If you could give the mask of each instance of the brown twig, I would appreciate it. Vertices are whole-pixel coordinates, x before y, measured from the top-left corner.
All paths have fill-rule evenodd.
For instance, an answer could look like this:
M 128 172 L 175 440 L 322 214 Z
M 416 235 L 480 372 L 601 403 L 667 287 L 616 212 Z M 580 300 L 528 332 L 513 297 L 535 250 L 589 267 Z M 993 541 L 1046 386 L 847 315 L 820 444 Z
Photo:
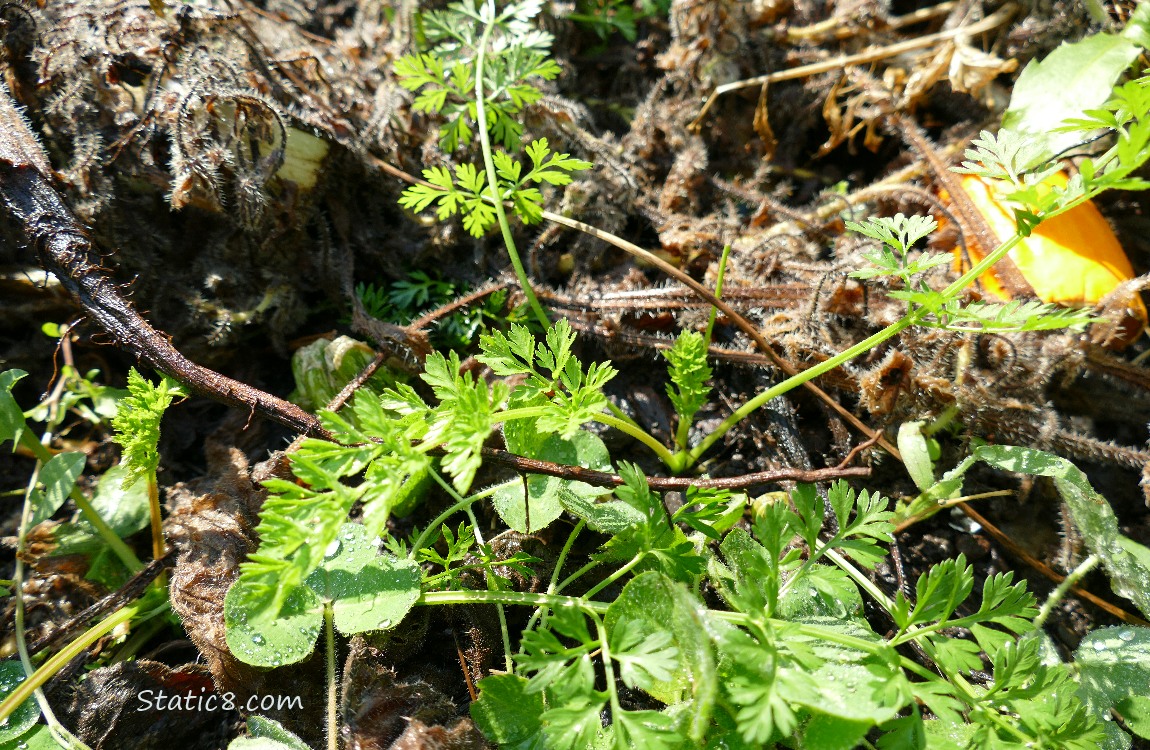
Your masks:
M 740 490 L 767 484 L 788 481 L 811 483 L 830 481 L 841 478 L 870 476 L 871 470 L 866 467 L 832 468 L 812 470 L 786 469 L 763 471 L 739 476 L 707 479 L 683 477 L 647 477 L 648 486 L 655 491 L 683 491 L 690 487 Z M 542 474 L 568 480 L 580 481 L 594 486 L 613 487 L 625 484 L 624 479 L 619 475 L 524 457 L 500 449 L 484 448 L 482 452 L 485 458 L 503 464 L 521 472 Z

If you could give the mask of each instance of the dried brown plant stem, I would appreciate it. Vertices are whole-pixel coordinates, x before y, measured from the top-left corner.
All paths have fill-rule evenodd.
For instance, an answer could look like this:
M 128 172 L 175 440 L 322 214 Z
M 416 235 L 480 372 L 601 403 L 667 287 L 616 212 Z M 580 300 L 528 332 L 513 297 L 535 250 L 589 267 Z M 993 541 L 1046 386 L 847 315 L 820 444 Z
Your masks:
M 753 87 L 759 87 L 783 81 L 799 79 L 853 65 L 878 61 L 904 53 L 929 47 L 940 41 L 946 41 L 961 36 L 969 36 L 993 29 L 1010 19 L 1018 8 L 1012 3 L 1008 3 L 993 14 L 973 24 L 916 38 L 850 55 L 843 55 L 823 61 L 786 70 L 720 85 L 713 90 L 696 117 L 688 127 L 692 130 L 698 130 L 707 114 L 718 98 L 730 92 Z
M 870 476 L 871 470 L 867 467 L 840 468 L 811 470 L 789 469 L 770 470 L 731 477 L 713 478 L 669 477 L 646 477 L 651 489 L 660 492 L 685 490 L 691 487 L 713 489 L 741 490 L 763 485 L 787 481 L 811 483 L 824 482 L 842 478 Z M 544 474 L 570 480 L 574 480 L 601 487 L 612 487 L 625 485 L 625 480 L 619 475 L 572 466 L 563 466 L 544 461 L 527 458 L 498 449 L 484 448 L 482 452 L 485 458 L 511 467 L 520 472 Z

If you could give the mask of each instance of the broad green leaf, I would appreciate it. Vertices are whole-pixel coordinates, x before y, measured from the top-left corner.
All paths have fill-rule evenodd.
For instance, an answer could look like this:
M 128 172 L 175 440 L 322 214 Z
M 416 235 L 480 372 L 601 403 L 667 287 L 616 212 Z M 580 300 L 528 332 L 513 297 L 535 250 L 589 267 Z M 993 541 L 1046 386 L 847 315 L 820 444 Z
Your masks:
M 56 741 L 46 725 L 36 724 L 29 731 L 15 739 L 5 742 L 0 742 L 0 750 L 73 750 Z
M 900 426 L 897 437 L 897 446 L 903 457 L 903 462 L 911 478 L 920 491 L 927 491 L 934 483 L 933 467 L 927 442 L 921 431 L 924 421 L 905 422 Z
M 421 574 L 419 567 L 413 561 L 378 554 L 376 542 L 368 539 L 365 528 L 358 524 L 344 524 L 338 538 L 326 552 L 323 565 L 309 576 L 306 583 L 320 599 L 332 602 L 335 624 L 341 633 L 348 635 L 373 630 L 386 630 L 398 624 L 419 598 Z
M 497 674 L 481 679 L 478 683 L 480 695 L 470 706 L 470 713 L 476 724 L 488 739 L 504 750 L 542 750 L 546 745 L 541 719 L 545 706 L 542 692 L 532 692 L 527 689 L 528 680 L 513 674 Z
M 248 717 L 246 723 L 250 738 L 239 738 L 230 744 L 228 750 L 284 750 L 310 750 L 306 744 L 297 736 L 283 727 L 278 721 L 256 715 Z M 241 740 L 248 742 L 255 740 L 275 743 L 274 745 L 238 744 Z
M 565 510 L 585 520 L 592 529 L 608 534 L 618 534 L 645 522 L 646 518 L 642 512 L 633 506 L 621 500 L 611 500 L 599 503 L 596 499 L 571 493 L 560 493 L 559 498 Z
M 870 722 L 819 713 L 813 716 L 802 731 L 802 738 L 805 747 L 818 748 L 822 750 L 853 750 L 872 727 Z
M 42 468 L 39 475 L 39 482 L 44 485 L 44 491 L 35 493 L 33 498 L 34 506 L 30 524 L 33 526 L 51 517 L 66 501 L 78 478 L 82 475 L 86 462 L 85 454 L 78 452 L 66 452 L 55 455 Z
M 415 562 L 378 554 L 375 543 L 367 538 L 366 530 L 360 524 L 344 524 L 325 552 L 322 565 L 310 574 L 303 585 L 290 590 L 279 616 L 270 616 L 257 582 L 241 577 L 229 590 L 224 602 L 228 645 L 239 659 L 255 666 L 277 666 L 299 661 L 309 654 L 322 627 L 324 602 L 332 602 L 336 627 L 346 635 L 372 630 L 388 629 L 398 624 L 419 598 L 421 573 Z
M 524 502 L 523 482 L 518 481 L 500 488 L 494 496 L 493 501 L 496 511 L 509 527 L 521 533 L 532 533 L 543 529 L 563 512 L 563 497 L 574 496 L 592 501 L 608 491 L 582 482 L 566 480 L 550 476 L 532 474 L 527 476 L 527 503 Z M 507 433 L 508 450 L 532 458 L 567 465 L 573 465 L 600 471 L 611 471 L 610 456 L 601 438 L 583 429 L 567 440 L 557 434 L 543 435 L 534 433 L 538 442 L 532 445 L 521 439 L 513 439 L 512 435 L 520 435 L 520 431 Z M 527 507 L 530 515 L 530 529 L 527 523 Z
M 19 442 L 25 427 L 25 420 L 23 412 L 11 394 L 11 390 L 19 380 L 27 376 L 27 372 L 15 369 L 0 372 L 0 445 L 11 439 L 13 451 Z
M 1145 739 L 1150 739 L 1150 697 L 1144 696 L 1132 696 L 1117 703 L 1115 707 L 1118 712 L 1123 718 L 1125 724 L 1134 734 Z
M 126 489 L 122 488 L 128 471 L 122 464 L 111 468 L 100 477 L 95 494 L 91 500 L 91 506 L 121 539 L 148 527 L 150 515 L 146 483 L 137 483 Z M 53 531 L 57 545 L 54 555 L 79 554 L 88 554 L 104 549 L 104 542 L 87 521 L 82 518 L 75 522 L 62 524 Z
M 1078 695 L 1095 713 L 1103 714 L 1120 702 L 1132 697 L 1147 698 L 1150 691 L 1150 628 L 1129 626 L 1096 629 L 1083 639 L 1075 653 L 1075 662 L 1079 675 Z
M 0 743 L 15 740 L 29 730 L 37 721 L 40 715 L 39 707 L 34 697 L 30 697 L 20 705 L 16 709 L 0 727 Z M 11 660 L 0 662 L 0 699 L 4 698 L 11 694 L 26 677 L 23 667 L 20 662 Z
M 1066 119 L 1078 117 L 1085 111 L 1099 107 L 1109 99 L 1114 84 L 1139 55 L 1141 49 L 1136 42 L 1123 36 L 1108 34 L 1097 34 L 1072 43 L 1064 43 L 1040 61 L 1034 60 L 1027 64 L 1015 83 L 1010 104 L 1002 120 L 1002 127 L 1031 139 L 1042 145 L 1046 157 L 1055 155 L 1083 140 L 1081 132 L 1054 132 Z
M 646 692 L 667 705 L 687 700 L 692 701 L 691 714 L 688 720 L 689 734 L 695 740 L 701 739 L 708 726 L 718 690 L 715 656 L 703 622 L 704 606 L 682 585 L 654 571 L 639 575 L 627 584 L 617 600 L 610 605 L 605 620 L 608 632 L 616 634 L 623 621 L 643 635 L 670 634 L 670 645 L 677 649 L 674 659 L 675 667 L 667 679 L 655 681 L 645 687 Z
M 779 600 L 776 610 L 776 616 L 785 620 L 806 622 L 813 617 L 836 617 L 844 621 L 860 616 L 863 602 L 857 586 L 844 571 L 836 566 L 817 564 L 808 568 L 805 575 L 796 585 L 792 585 L 784 596 Z
M 1116 516 L 1107 501 L 1093 489 L 1085 475 L 1069 461 L 1042 451 L 1014 446 L 980 446 L 973 452 L 973 458 L 1003 470 L 1051 477 L 1066 504 L 1072 521 L 1081 534 L 1088 549 L 1102 558 L 1116 593 L 1134 602 L 1144 614 L 1150 614 L 1150 588 L 1146 584 L 1150 579 L 1150 569 L 1136 556 L 1122 546 Z
M 241 577 L 228 590 L 224 604 L 227 644 L 232 654 L 245 663 L 260 667 L 276 667 L 301 661 L 311 653 L 322 628 L 322 603 L 313 591 L 304 585 L 289 591 L 279 616 L 273 617 L 260 612 L 261 598 L 247 579 Z

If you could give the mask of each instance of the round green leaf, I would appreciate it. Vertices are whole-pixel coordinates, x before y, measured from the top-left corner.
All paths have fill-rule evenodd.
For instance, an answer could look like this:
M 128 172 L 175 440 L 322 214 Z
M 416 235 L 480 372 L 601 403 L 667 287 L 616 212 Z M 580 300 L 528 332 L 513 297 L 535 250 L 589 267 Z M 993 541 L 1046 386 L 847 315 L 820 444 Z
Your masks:
M 0 727 L 0 743 L 12 741 L 24 734 L 36 723 L 40 715 L 40 711 L 35 699 L 31 697 L 22 703 L 16 709 Z M 25 672 L 22 665 L 18 661 L 0 661 L 0 700 L 12 693 L 25 678 Z
M 276 617 L 253 615 L 253 611 L 258 612 L 260 597 L 242 577 L 229 590 L 225 598 L 224 609 L 226 628 L 226 641 L 233 654 L 242 661 L 253 666 L 274 667 L 301 661 L 311 653 L 322 628 L 322 603 L 310 588 L 302 586 L 289 593 L 282 612 Z

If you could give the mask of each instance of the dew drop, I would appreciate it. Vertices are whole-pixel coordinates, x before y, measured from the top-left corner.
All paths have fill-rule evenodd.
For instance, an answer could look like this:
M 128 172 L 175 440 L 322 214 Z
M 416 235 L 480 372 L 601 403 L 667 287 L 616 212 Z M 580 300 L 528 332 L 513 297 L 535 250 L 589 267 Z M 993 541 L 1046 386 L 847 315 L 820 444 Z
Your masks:
M 1092 645 L 1095 651 L 1100 652 L 1104 651 L 1107 647 L 1105 643 L 1100 640 L 1095 640 Z
M 392 622 L 390 618 L 383 618 L 378 624 L 378 628 L 382 630 L 386 630 L 392 627 Z
M 251 640 L 254 644 L 259 645 L 263 645 L 265 642 L 265 638 L 261 634 L 257 633 L 251 636 Z
M 818 590 L 812 587 L 808 589 L 809 596 L 813 597 L 817 597 L 818 593 Z
M 1129 642 L 1133 641 L 1135 637 L 1135 633 L 1131 630 L 1124 630 L 1118 634 L 1119 639 L 1125 642 Z
M 325 549 L 324 554 L 325 559 L 330 559 L 338 555 L 341 549 L 341 541 L 337 539 L 331 542 Z

